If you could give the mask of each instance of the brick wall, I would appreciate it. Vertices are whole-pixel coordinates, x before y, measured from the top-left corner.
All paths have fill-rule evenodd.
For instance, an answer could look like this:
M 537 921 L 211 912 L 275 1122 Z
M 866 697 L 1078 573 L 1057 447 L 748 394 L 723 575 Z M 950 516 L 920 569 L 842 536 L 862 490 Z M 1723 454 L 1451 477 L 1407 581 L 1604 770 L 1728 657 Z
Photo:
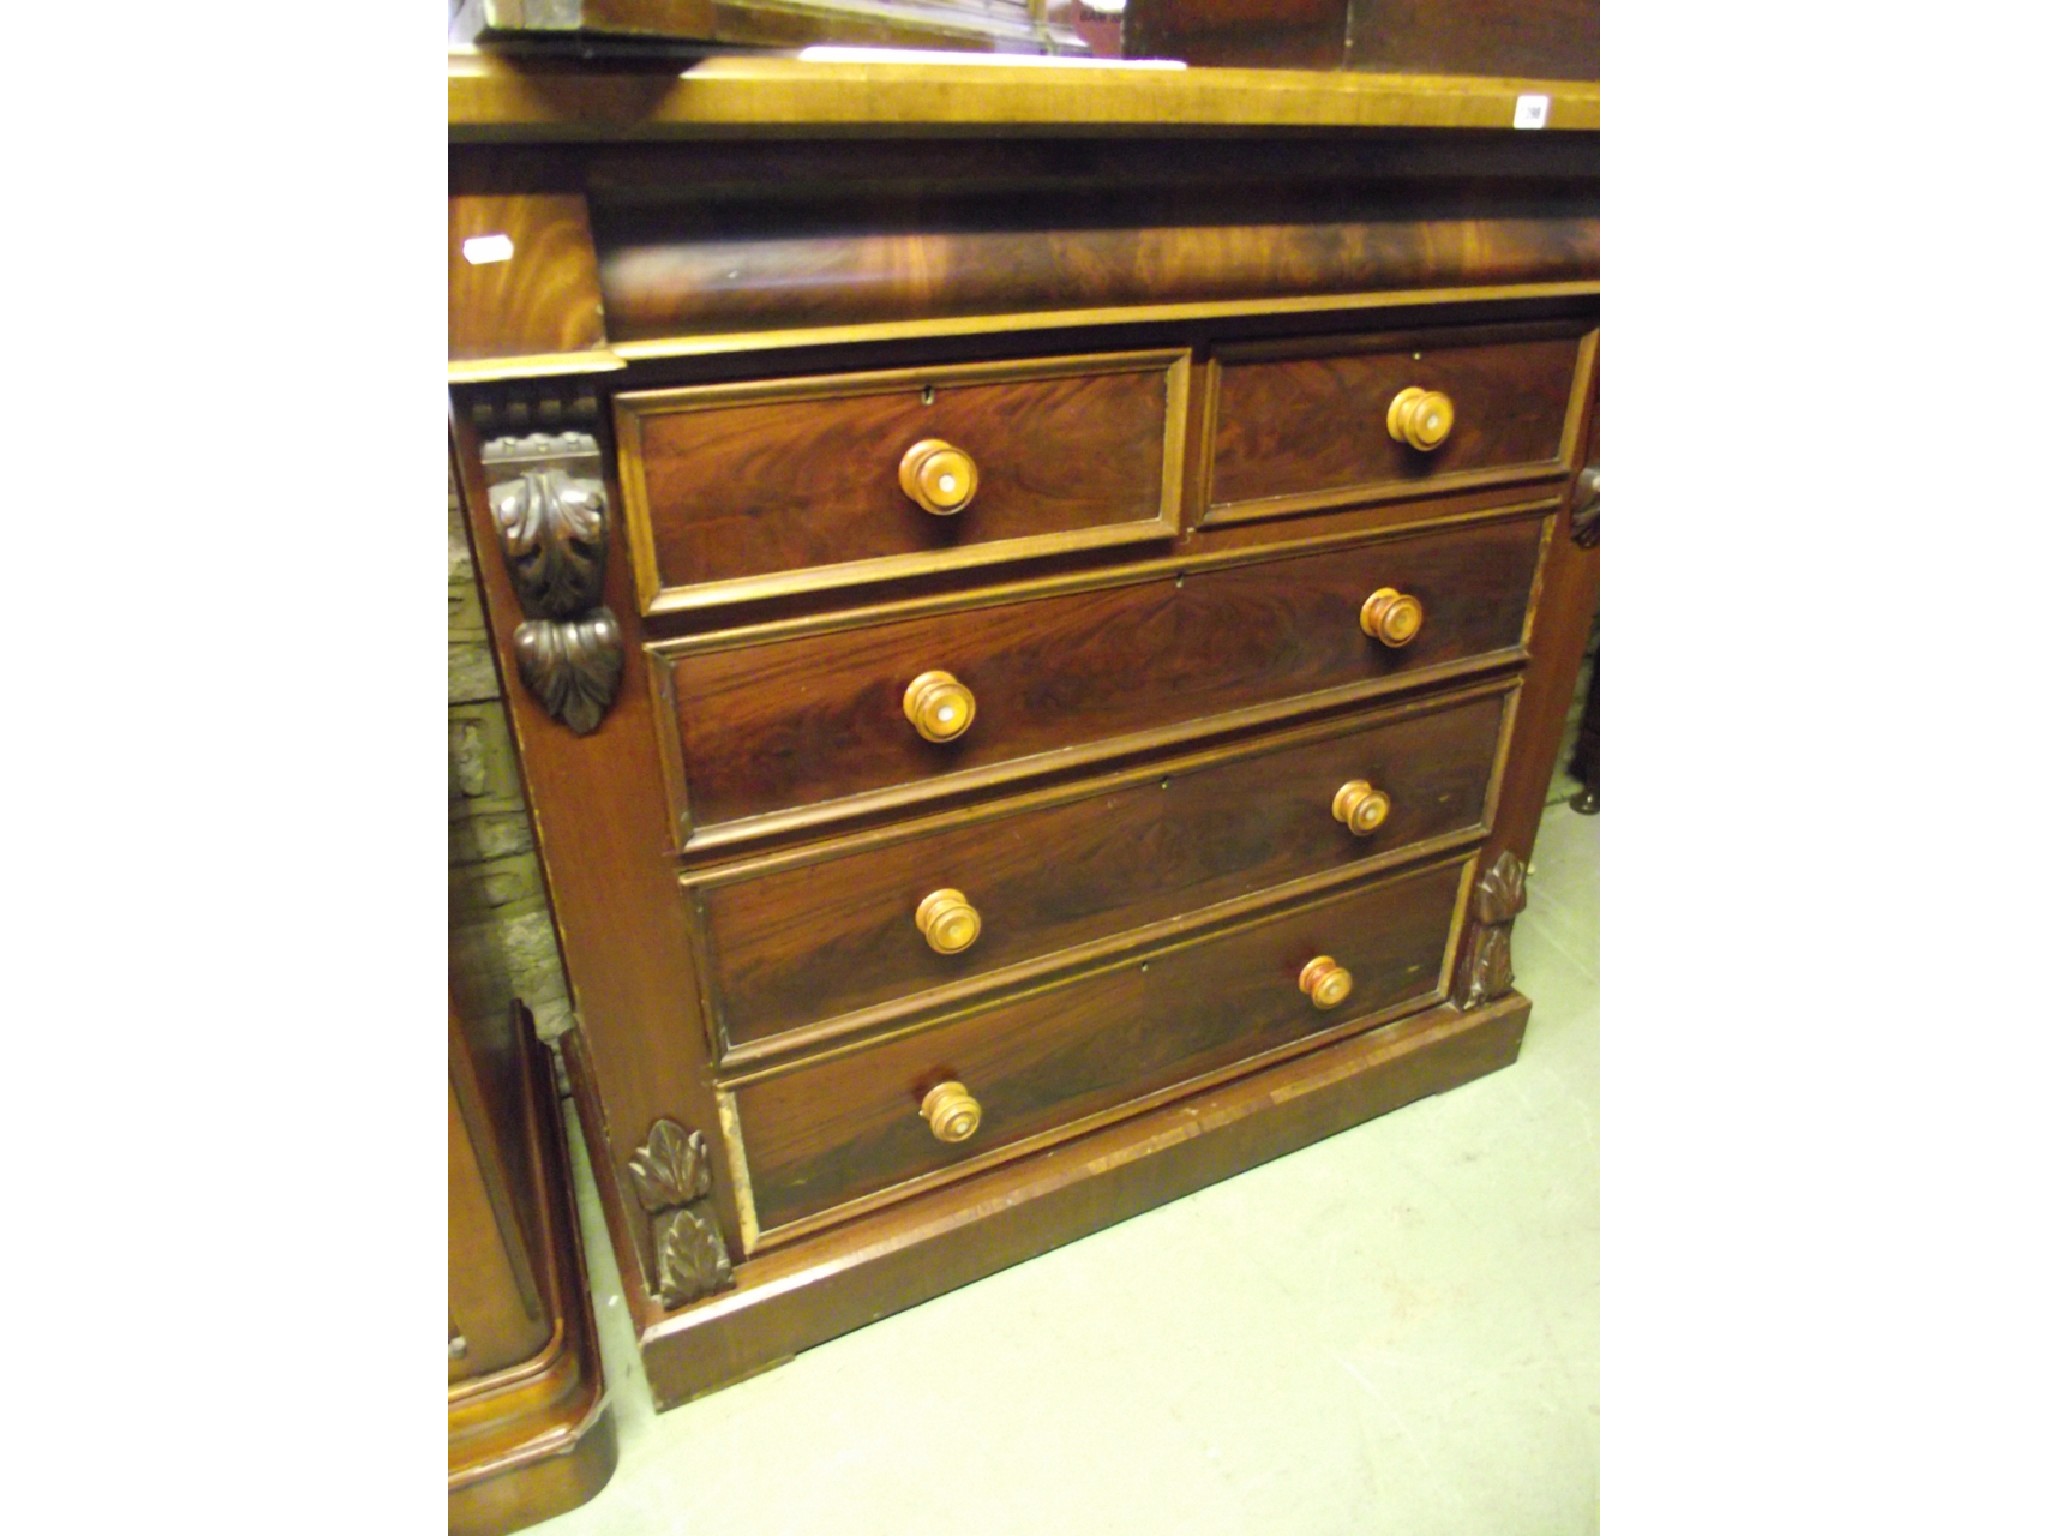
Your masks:
M 451 477 L 449 496 L 448 716 L 449 720 L 449 931 L 451 984 L 464 1011 L 500 1013 L 514 995 L 525 1001 L 544 1040 L 560 1035 L 573 1020 L 498 677 L 490 648 L 471 554 Z

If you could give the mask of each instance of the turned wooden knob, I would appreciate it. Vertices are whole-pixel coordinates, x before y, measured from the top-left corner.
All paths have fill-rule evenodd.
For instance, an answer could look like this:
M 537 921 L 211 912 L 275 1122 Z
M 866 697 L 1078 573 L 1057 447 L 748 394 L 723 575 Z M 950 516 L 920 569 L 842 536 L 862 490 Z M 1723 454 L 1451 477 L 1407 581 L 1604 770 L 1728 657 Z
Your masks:
M 1337 791 L 1332 806 L 1333 815 L 1355 835 L 1363 836 L 1375 830 L 1383 823 L 1391 808 L 1390 799 L 1384 791 L 1376 789 L 1366 780 L 1352 780 L 1344 783 Z
M 903 705 L 906 716 L 921 736 L 930 742 L 941 743 L 956 739 L 967 730 L 975 715 L 975 700 L 971 691 L 948 672 L 935 670 L 920 674 L 906 689 Z
M 1422 606 L 1416 597 L 1388 588 L 1380 588 L 1372 593 L 1361 608 L 1359 622 L 1363 631 L 1390 648 L 1404 647 L 1419 633 L 1424 617 Z
M 925 1096 L 920 1111 L 938 1140 L 949 1143 L 963 1142 L 972 1136 L 979 1127 L 982 1117 L 981 1105 L 960 1082 L 948 1080 L 933 1087 Z
M 926 512 L 941 516 L 955 515 L 969 504 L 978 486 L 978 471 L 972 457 L 963 450 L 936 438 L 916 442 L 904 455 L 899 466 L 899 481 L 906 495 Z
M 935 952 L 945 955 L 956 954 L 969 948 L 977 939 L 981 930 L 981 917 L 962 892 L 946 887 L 932 892 L 918 905 L 915 916 L 917 928 Z
M 1447 438 L 1455 419 L 1454 407 L 1448 396 L 1438 391 L 1409 387 L 1400 391 L 1389 405 L 1387 416 L 1388 431 L 1393 439 L 1419 451 L 1432 452 Z
M 1351 973 L 1325 954 L 1312 959 L 1300 973 L 1299 986 L 1317 1009 L 1327 1010 L 1340 1004 L 1349 996 L 1352 985 Z

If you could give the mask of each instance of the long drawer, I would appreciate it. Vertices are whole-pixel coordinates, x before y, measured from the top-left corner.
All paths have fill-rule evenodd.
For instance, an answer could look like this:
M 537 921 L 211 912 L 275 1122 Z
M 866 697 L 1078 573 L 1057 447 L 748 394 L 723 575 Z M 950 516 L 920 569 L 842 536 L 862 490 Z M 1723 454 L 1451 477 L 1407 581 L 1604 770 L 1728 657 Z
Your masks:
M 1482 694 L 1298 728 L 1247 746 L 1201 752 L 1072 788 L 855 839 L 824 855 L 779 856 L 683 877 L 704 939 L 706 992 L 720 1046 L 727 1051 L 798 1031 L 808 1038 L 941 1005 L 1037 974 L 1073 955 L 1113 952 L 1220 904 L 1290 882 L 1327 880 L 1425 841 L 1481 833 L 1512 685 L 1493 684 Z
M 1537 512 L 1416 532 L 1331 542 L 1304 552 L 1118 574 L 1038 599 L 979 594 L 938 612 L 761 635 L 741 631 L 649 646 L 669 712 L 662 735 L 679 840 L 702 849 L 1062 767 L 1351 700 L 1519 657 L 1546 518 Z M 1362 627 L 1362 610 L 1382 591 L 1419 601 L 1420 626 L 1398 646 Z M 956 730 L 949 740 L 926 739 L 935 726 Z
M 728 1125 L 741 1142 L 756 1232 L 765 1233 L 968 1163 L 1243 1063 L 1347 1023 L 1430 1000 L 1443 989 L 1448 936 L 1471 863 L 1467 860 L 1407 873 L 1113 967 L 881 1045 L 743 1083 L 730 1090 Z M 1305 988 L 1303 971 L 1322 958 L 1348 971 L 1349 993 L 1332 1007 L 1320 1007 Z M 935 1124 L 958 1111 L 958 1094 L 972 1100 L 979 1122 L 963 1141 L 940 1140 Z M 933 1105 L 933 1092 L 950 1084 L 956 1098 Z

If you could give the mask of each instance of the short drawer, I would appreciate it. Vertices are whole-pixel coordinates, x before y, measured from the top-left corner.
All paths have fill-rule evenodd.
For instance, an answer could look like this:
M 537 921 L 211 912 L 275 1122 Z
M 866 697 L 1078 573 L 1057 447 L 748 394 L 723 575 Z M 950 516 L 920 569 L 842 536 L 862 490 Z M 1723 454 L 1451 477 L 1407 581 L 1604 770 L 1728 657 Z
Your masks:
M 1438 336 L 1332 338 L 1220 349 L 1212 381 L 1214 428 L 1205 523 L 1230 522 L 1425 491 L 1447 491 L 1564 471 L 1586 339 L 1583 324 L 1485 340 Z
M 913 1035 L 730 1089 L 758 1231 L 764 1233 L 964 1165 L 980 1165 L 1002 1151 L 1221 1073 L 1342 1025 L 1440 997 L 1454 916 L 1471 864 L 1469 860 L 1416 871 L 1123 964 Z M 923 1112 L 933 1089 L 957 1083 L 978 1107 L 979 1123 L 963 1141 L 942 1141 Z M 1349 994 L 1325 1009 L 1305 991 L 1303 971 L 1324 956 L 1348 973 Z
M 704 940 L 706 989 L 720 1043 L 728 1051 L 794 1032 L 810 1040 L 935 1007 L 1161 938 L 1203 920 L 1206 910 L 1299 882 L 1334 882 L 1423 842 L 1482 833 L 1512 686 L 1495 684 L 1479 695 L 1299 728 L 1248 746 L 1183 755 L 1143 770 L 855 839 L 826 855 L 781 856 L 684 878 Z
M 780 626 L 667 642 L 649 647 L 666 704 L 662 734 L 681 838 L 702 850 L 1140 749 L 1163 747 L 1220 729 L 1274 722 L 1311 705 L 1333 705 L 1519 658 L 1547 518 L 1532 512 L 1393 537 L 1349 535 L 1311 550 L 1148 567 L 1070 582 L 1039 598 L 998 589 L 896 616 Z M 1397 593 L 1419 602 L 1420 626 L 1395 646 L 1360 623 L 1378 593 Z
M 625 518 L 643 612 L 658 613 L 1173 536 L 1178 530 L 1188 364 L 1186 351 L 1160 351 L 1056 360 L 970 365 L 625 393 L 615 402 Z

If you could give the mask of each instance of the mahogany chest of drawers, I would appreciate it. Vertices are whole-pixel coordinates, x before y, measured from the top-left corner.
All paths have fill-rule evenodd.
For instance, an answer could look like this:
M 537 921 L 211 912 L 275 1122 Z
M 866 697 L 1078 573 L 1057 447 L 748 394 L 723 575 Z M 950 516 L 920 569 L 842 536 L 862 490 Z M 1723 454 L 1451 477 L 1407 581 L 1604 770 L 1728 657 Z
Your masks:
M 564 1042 L 656 1400 L 675 1403 L 849 1328 L 1515 1058 L 1530 1005 L 1512 989 L 1507 939 L 1587 620 L 1564 505 L 1594 408 L 1597 307 L 1597 90 L 1559 97 L 1560 132 L 1511 133 L 1512 87 L 1213 73 L 1061 83 L 1002 68 L 954 75 L 765 61 L 593 85 L 475 68 L 451 85 L 451 439 L 579 1024 Z

